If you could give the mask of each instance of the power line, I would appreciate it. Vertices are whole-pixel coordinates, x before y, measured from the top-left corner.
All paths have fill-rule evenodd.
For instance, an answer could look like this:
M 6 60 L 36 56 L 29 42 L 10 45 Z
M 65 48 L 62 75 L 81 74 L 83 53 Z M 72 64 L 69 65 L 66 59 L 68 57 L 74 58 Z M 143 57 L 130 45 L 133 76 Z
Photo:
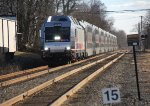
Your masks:
M 140 17 L 131 17 L 129 18 L 123 18 L 125 19 L 119 18 L 115 18 L 115 20 L 126 20 L 138 18 Z
M 113 13 L 122 13 L 131 12 L 135 12 L 146 11 L 150 11 L 150 9 L 139 9 L 135 10 L 126 10 L 114 11 L 106 11 L 104 12 Z
M 94 11 L 94 13 L 90 11 L 78 11 L 79 13 L 83 13 L 96 14 L 100 14 L 101 12 L 104 13 L 102 12 L 107 13 L 122 13 L 133 12 L 137 12 L 146 11 L 150 11 L 150 9 L 138 9 L 136 10 L 127 10 L 113 11 L 108 11 L 110 10 L 106 11 L 101 11 L 97 10 L 99 11 Z

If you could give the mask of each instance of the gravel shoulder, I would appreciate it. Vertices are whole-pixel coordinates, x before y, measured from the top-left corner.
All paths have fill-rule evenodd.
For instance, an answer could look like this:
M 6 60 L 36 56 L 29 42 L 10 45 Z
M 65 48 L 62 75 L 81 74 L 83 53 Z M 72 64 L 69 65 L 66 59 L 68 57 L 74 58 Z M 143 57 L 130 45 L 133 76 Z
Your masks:
M 105 104 L 103 104 L 102 95 L 102 89 L 105 88 L 113 87 L 117 87 L 120 89 L 121 97 L 121 102 L 119 103 L 114 104 L 110 104 L 110 106 L 150 106 L 150 62 L 150 53 L 139 53 L 141 54 L 137 54 L 138 66 L 139 73 L 139 77 L 141 96 L 142 100 L 140 101 L 138 100 L 136 84 L 135 71 L 134 69 L 133 56 L 132 54 L 127 54 L 121 59 L 106 71 L 102 74 L 100 75 L 84 87 L 74 95 L 67 101 L 62 105 L 65 106 L 108 106 Z

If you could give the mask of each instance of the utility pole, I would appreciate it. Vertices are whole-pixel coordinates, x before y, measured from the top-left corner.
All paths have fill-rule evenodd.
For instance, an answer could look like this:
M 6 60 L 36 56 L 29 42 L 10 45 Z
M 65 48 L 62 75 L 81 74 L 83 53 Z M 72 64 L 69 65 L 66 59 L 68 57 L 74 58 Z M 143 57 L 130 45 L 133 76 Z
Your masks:
M 136 44 L 135 46 L 133 42 L 133 51 L 134 61 L 135 67 L 136 81 L 137 89 L 138 97 L 139 101 L 141 101 L 140 88 L 139 84 L 138 71 L 137 66 L 136 53 L 135 48 Z
M 133 34 L 131 35 L 127 35 L 128 46 L 133 46 L 133 55 L 134 59 L 135 71 L 135 76 L 136 74 L 135 78 L 136 76 L 136 81 L 137 91 L 139 102 L 141 99 L 140 90 L 139 79 L 138 74 L 137 61 L 136 56 L 136 52 L 135 48 L 140 45 L 139 44 L 140 39 L 139 41 L 139 35 L 137 34 Z
M 141 30 L 141 26 L 139 22 L 138 24 L 138 29 L 139 41 L 139 46 L 138 47 L 141 51 L 142 49 L 142 43 L 140 35 L 142 34 L 140 34 Z
M 143 36 L 143 38 L 141 38 L 141 41 L 143 50 L 141 51 L 145 51 L 145 47 L 146 43 L 145 45 L 145 38 L 144 40 L 145 36 L 143 32 L 143 16 L 139 16 L 141 17 L 141 24 L 140 28 L 141 26 L 140 31 L 140 36 Z
M 142 25 L 143 23 L 142 22 L 143 16 L 139 16 L 141 17 L 141 34 L 142 32 L 143 27 L 142 29 L 143 26 Z
M 140 36 L 141 29 L 140 31 L 141 27 L 139 22 L 138 25 L 138 33 Z

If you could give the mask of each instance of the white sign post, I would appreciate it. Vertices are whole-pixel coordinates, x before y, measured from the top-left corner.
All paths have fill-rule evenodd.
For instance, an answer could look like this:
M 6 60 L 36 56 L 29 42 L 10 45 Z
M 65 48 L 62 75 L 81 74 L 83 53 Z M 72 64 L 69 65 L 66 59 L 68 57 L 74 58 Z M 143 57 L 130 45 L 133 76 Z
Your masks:
M 121 102 L 120 95 L 120 93 L 119 88 L 114 87 L 112 88 L 108 88 L 102 89 L 103 101 L 104 104 L 115 103 Z

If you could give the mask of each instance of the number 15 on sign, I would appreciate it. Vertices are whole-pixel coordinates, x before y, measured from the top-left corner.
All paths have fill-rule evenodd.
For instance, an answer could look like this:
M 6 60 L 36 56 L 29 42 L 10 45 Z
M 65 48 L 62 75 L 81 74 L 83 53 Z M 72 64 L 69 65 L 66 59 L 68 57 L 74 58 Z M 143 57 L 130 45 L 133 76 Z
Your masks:
M 116 87 L 112 88 L 108 88 L 102 89 L 103 99 L 103 103 L 105 104 L 112 103 L 116 103 L 121 102 L 120 95 L 120 93 L 119 88 L 114 88 Z

